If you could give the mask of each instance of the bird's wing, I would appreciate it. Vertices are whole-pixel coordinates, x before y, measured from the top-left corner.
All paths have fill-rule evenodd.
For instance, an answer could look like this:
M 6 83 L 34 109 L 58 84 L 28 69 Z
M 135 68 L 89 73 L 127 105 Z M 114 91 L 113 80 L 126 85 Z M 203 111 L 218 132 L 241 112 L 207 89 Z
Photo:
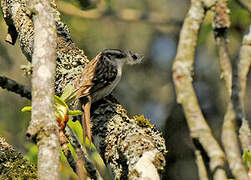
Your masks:
M 95 70 L 98 60 L 98 55 L 96 58 L 91 61 L 86 65 L 81 73 L 77 79 L 74 85 L 74 91 L 77 92 L 77 98 L 84 97 L 84 96 L 88 96 L 90 93 L 90 89 L 92 86 L 93 85 L 92 80 L 94 78 L 94 74 Z
M 110 62 L 104 59 L 106 57 L 100 57 L 100 55 L 99 55 L 88 64 L 86 66 L 78 79 L 75 87 L 78 95 L 78 98 L 84 97 L 94 93 L 101 89 L 102 89 L 110 85 L 115 79 L 117 75 L 117 68 Z

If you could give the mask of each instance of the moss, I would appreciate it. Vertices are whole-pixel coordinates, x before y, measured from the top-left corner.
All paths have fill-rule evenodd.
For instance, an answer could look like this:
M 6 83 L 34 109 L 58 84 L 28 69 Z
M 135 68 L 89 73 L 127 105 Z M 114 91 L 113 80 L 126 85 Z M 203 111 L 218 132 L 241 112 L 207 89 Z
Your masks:
M 24 159 L 21 153 L 17 152 L 12 148 L 9 146 L 7 146 L 1 142 L 0 143 L 0 180 L 4 179 L 21 180 L 25 179 L 26 180 L 37 179 L 37 170 L 36 166 Z
M 146 127 L 153 128 L 154 126 L 150 123 L 149 119 L 146 118 L 142 115 L 138 116 L 136 114 L 133 118 L 135 119 L 138 126 L 142 127 Z
M 140 177 L 140 173 L 135 169 L 133 169 L 128 176 L 129 178 L 129 179 L 137 177 L 137 178 Z
M 159 171 L 161 171 L 159 172 L 163 171 L 166 164 L 164 157 L 162 153 L 159 152 L 155 155 L 153 163 L 154 165 L 158 170 Z M 168 151 L 164 152 L 167 153 L 167 152 Z

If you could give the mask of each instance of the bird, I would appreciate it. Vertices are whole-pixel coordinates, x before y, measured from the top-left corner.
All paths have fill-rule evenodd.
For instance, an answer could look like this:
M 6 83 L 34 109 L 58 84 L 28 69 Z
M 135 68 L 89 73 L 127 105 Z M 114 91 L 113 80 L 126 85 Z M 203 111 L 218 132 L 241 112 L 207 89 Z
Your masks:
M 101 52 L 92 60 L 85 66 L 77 79 L 74 84 L 74 93 L 76 93 L 76 98 L 82 102 L 82 111 L 84 112 L 82 116 L 83 138 L 83 142 L 85 146 L 86 135 L 91 143 L 92 141 L 91 125 L 90 114 L 91 104 L 97 101 L 102 99 L 106 96 L 110 94 L 119 82 L 122 75 L 122 71 L 124 64 L 132 65 L 137 64 L 141 62 L 144 56 L 136 53 L 132 51 L 124 51 L 117 49 L 106 49 Z

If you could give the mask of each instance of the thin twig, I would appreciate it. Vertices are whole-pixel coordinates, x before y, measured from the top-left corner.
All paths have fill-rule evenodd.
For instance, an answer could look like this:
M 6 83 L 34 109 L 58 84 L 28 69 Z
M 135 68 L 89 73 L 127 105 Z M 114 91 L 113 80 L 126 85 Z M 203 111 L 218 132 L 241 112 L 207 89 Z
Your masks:
M 239 136 L 242 148 L 244 153 L 249 151 L 250 153 L 251 147 L 251 133 L 250 126 L 246 118 L 245 111 L 244 103 L 246 86 L 247 80 L 247 75 L 249 71 L 251 63 L 251 27 L 250 25 L 248 34 L 246 34 L 243 38 L 242 45 L 240 51 L 240 56 L 238 62 L 237 61 L 238 64 L 234 66 L 233 89 L 232 97 L 232 102 L 235 113 L 236 118 L 238 122 L 241 122 L 241 126 L 239 130 Z M 251 177 L 251 169 L 249 169 L 248 175 L 250 179 Z
M 234 73 L 233 84 L 233 89 L 232 100 L 236 114 L 238 120 L 242 121 L 242 124 L 240 130 L 240 139 L 242 144 L 243 150 L 247 150 L 251 148 L 251 137 L 250 128 L 248 125 L 245 115 L 244 103 L 246 86 L 247 80 L 247 75 L 250 69 L 251 61 L 251 27 L 250 25 L 248 34 L 246 34 L 243 38 L 242 45 L 240 51 L 240 55 L 238 63 L 235 67 L 237 72 Z
M 86 170 L 89 174 L 91 178 L 95 179 L 99 179 L 101 178 L 98 172 L 92 163 L 89 159 L 87 155 L 83 150 L 83 148 L 79 141 L 77 137 L 71 128 L 67 125 L 65 129 L 65 134 L 69 142 L 70 142 L 74 149 L 79 159 L 80 158 L 84 161 L 84 165 Z
M 24 97 L 30 100 L 31 100 L 31 89 L 28 87 L 18 83 L 15 81 L 11 79 L 4 76 L 0 76 L 0 87 L 2 87 L 2 88 L 20 95 L 22 97 Z
M 70 166 L 75 173 L 77 173 L 76 163 L 70 150 L 67 144 L 68 142 L 66 137 L 62 129 L 61 131 L 60 129 L 59 133 L 60 141 L 60 145 L 63 152 Z
M 213 24 L 215 37 L 218 48 L 219 59 L 221 67 L 223 77 L 226 85 L 226 89 L 228 93 L 229 102 L 228 107 L 226 113 L 224 117 L 222 133 L 222 141 L 228 162 L 231 170 L 234 176 L 238 179 L 248 180 L 247 172 L 244 165 L 242 161 L 241 154 L 239 146 L 238 137 L 236 131 L 236 127 L 235 114 L 233 108 L 231 99 L 230 99 L 232 91 L 232 70 L 231 63 L 227 47 L 227 32 L 230 25 L 229 10 L 227 6 L 227 0 L 219 0 L 216 5 L 215 10 L 214 22 Z
M 197 139 L 204 149 L 210 159 L 210 168 L 211 172 L 214 172 L 214 180 L 226 180 L 227 178 L 226 174 L 223 168 L 225 160 L 224 153 L 216 140 L 213 136 L 211 130 L 208 125 L 203 115 L 199 106 L 197 98 L 192 85 L 192 75 L 194 59 L 196 44 L 199 33 L 199 29 L 202 23 L 205 16 L 206 10 L 210 8 L 205 6 L 207 3 L 212 5 L 215 1 L 210 1 L 205 2 L 201 0 L 192 0 L 191 5 L 184 22 L 180 35 L 177 54 L 173 66 L 173 80 L 175 85 L 177 97 L 177 102 L 182 104 L 189 127 L 191 137 Z
M 225 82 L 227 91 L 230 98 L 232 91 L 232 71 L 231 62 L 227 46 L 228 41 L 227 40 L 227 36 L 228 30 L 230 26 L 230 20 L 229 15 L 230 11 L 227 7 L 227 0 L 219 0 L 216 4 L 215 10 L 215 14 L 213 24 L 214 33 L 217 46 L 218 46 L 218 52 L 219 58 L 222 74 L 222 76 Z

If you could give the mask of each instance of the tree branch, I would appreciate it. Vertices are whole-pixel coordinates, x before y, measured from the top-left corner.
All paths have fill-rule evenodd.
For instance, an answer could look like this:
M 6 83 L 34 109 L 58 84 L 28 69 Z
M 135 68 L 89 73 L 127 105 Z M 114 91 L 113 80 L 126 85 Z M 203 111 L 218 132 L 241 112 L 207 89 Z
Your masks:
M 50 179 L 55 180 L 59 179 L 60 153 L 60 149 L 58 128 L 54 111 L 54 82 L 56 62 L 55 64 L 56 56 L 56 27 L 52 9 L 49 4 L 48 0 L 34 0 L 29 2 L 31 10 L 36 14 L 33 16 L 34 28 L 34 40 L 32 60 L 33 73 L 32 74 L 32 116 L 26 135 L 31 138 L 37 140 L 38 150 L 38 178 L 41 180 Z
M 72 129 L 67 125 L 65 129 L 65 134 L 69 142 L 70 142 L 74 149 L 79 159 L 83 159 L 82 160 L 84 163 L 85 168 L 89 174 L 92 179 L 100 179 L 100 175 L 99 174 L 95 167 L 94 167 L 92 163 L 87 156 L 87 155 L 83 150 L 83 148 L 76 136 Z
M 77 173 L 76 161 L 75 160 L 73 157 L 73 156 L 67 144 L 68 142 L 66 137 L 63 131 L 59 131 L 59 138 L 60 144 L 62 151 L 64 154 L 64 155 L 66 158 L 70 166 L 75 173 Z
M 235 116 L 233 108 L 231 99 L 230 99 L 232 91 L 232 70 L 231 63 L 227 48 L 227 32 L 230 25 L 229 12 L 231 11 L 227 7 L 227 0 L 219 0 L 216 4 L 214 22 L 214 30 L 216 42 L 218 47 L 218 51 L 221 68 L 223 76 L 225 81 L 227 92 L 228 92 L 229 102 L 228 107 L 224 119 L 222 131 L 222 141 L 228 162 L 231 170 L 236 179 L 242 179 L 248 180 L 246 169 L 242 161 L 237 134 L 236 133 L 236 127 Z
M 27 87 L 21 84 L 19 84 L 15 81 L 3 76 L 0 76 L 0 87 L 2 87 L 2 88 L 20 95 L 22 97 L 24 97 L 30 100 L 31 100 L 31 92 L 30 88 Z
M 251 27 L 250 25 L 248 34 L 246 34 L 243 38 L 243 39 L 240 51 L 240 56 L 238 61 L 236 65 L 235 65 L 233 81 L 233 89 L 232 98 L 231 96 L 233 106 L 235 113 L 235 117 L 239 123 L 240 122 L 241 122 L 241 126 L 239 130 L 239 136 L 241 144 L 243 151 L 243 153 L 251 151 L 251 133 L 250 126 L 246 118 L 245 111 L 244 103 L 246 86 L 247 80 L 247 75 L 249 71 L 251 63 Z M 248 175 L 250 180 L 251 174 L 251 169 L 249 169 Z
M 1 160 L 0 167 L 1 171 L 0 172 L 0 179 L 14 179 L 12 178 L 21 179 L 37 179 L 37 167 L 29 162 L 23 158 L 23 156 L 7 143 L 4 138 L 0 137 L 0 162 Z
M 208 125 L 202 113 L 197 100 L 192 84 L 192 75 L 194 59 L 194 55 L 199 31 L 199 29 L 202 23 L 206 13 L 205 9 L 208 9 L 214 5 L 215 1 L 192 0 L 191 5 L 186 17 L 180 34 L 180 38 L 178 46 L 178 50 L 176 56 L 173 66 L 173 80 L 175 85 L 177 97 L 177 102 L 182 104 L 190 131 L 191 137 L 197 139 L 205 150 L 210 159 L 210 168 L 211 172 L 215 172 L 214 177 L 215 180 L 222 180 L 227 179 L 225 171 L 223 170 L 224 164 L 224 153 L 219 145 L 213 136 L 211 130 Z
M 250 69 L 251 61 L 251 25 L 249 28 L 249 32 L 243 38 L 243 39 L 240 51 L 240 55 L 239 60 L 237 66 L 237 77 L 233 78 L 233 91 L 232 100 L 234 107 L 236 113 L 237 119 L 242 121 L 242 123 L 241 127 L 239 131 L 240 135 L 240 138 L 243 150 L 246 151 L 251 148 L 251 135 L 250 128 L 246 119 L 245 114 L 244 106 L 245 94 L 247 80 L 247 76 Z
M 208 180 L 207 170 L 206 169 L 205 164 L 201 155 L 201 152 L 199 150 L 195 150 L 196 162 L 198 168 L 199 178 L 201 180 Z

